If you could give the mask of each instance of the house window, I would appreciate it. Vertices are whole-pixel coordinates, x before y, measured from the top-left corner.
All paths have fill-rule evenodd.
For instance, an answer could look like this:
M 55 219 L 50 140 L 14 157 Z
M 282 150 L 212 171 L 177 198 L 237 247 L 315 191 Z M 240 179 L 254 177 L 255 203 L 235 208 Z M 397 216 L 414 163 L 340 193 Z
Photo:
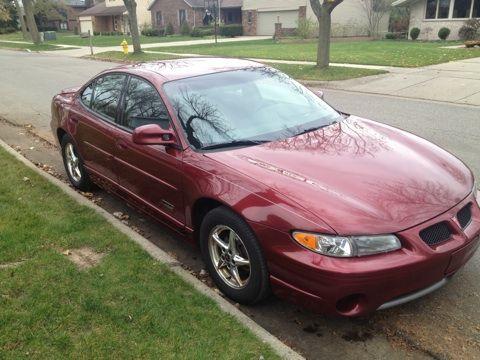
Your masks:
M 455 0 L 454 4 L 452 17 L 455 18 L 468 18 L 470 17 L 471 5 L 472 5 L 471 0 Z
M 184 9 L 180 9 L 179 12 L 179 24 L 180 26 L 184 24 L 186 21 L 186 10 Z
M 247 20 L 250 25 L 253 21 L 253 15 L 252 11 L 249 11 L 248 13 Z
M 161 11 L 157 11 L 155 14 L 155 21 L 157 26 L 162 26 L 163 24 L 162 12 Z
M 444 19 L 449 17 L 450 1 L 451 0 L 439 0 L 438 9 L 438 13 L 437 18 Z
M 475 0 L 474 2 L 472 16 L 474 18 L 480 18 L 480 0 Z
M 428 19 L 435 19 L 436 17 L 437 4 L 437 0 L 427 0 L 426 7 L 426 11 L 425 18 Z

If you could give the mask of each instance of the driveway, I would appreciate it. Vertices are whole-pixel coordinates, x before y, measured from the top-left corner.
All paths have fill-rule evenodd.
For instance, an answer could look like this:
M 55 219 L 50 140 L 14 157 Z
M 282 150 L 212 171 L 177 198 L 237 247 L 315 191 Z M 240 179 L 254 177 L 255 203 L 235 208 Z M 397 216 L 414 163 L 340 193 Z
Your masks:
M 375 359 L 480 358 L 480 284 L 477 279 L 480 268 L 480 253 L 471 262 L 445 287 L 427 297 L 401 307 L 376 313 L 371 318 L 353 320 L 328 318 L 311 313 L 274 298 L 260 305 L 252 307 L 240 306 L 241 310 L 270 331 L 309 358 Z M 70 58 L 59 55 L 32 54 L 0 50 L 0 62 L 3 66 L 2 79 L 0 83 L 0 115 L 20 126 L 13 126 L 0 122 L 0 137 L 10 144 L 18 146 L 26 156 L 36 162 L 51 165 L 58 173 L 63 173 L 61 159 L 56 149 L 26 132 L 21 126 L 34 124 L 34 133 L 52 140 L 49 130 L 50 99 L 61 88 L 82 84 L 95 73 L 114 65 L 109 63 Z M 366 94 L 334 90 L 326 90 L 326 100 L 341 110 L 363 116 L 413 132 L 444 147 L 459 157 L 472 168 L 477 178 L 480 178 L 480 166 L 478 159 L 480 148 L 478 107 L 417 100 L 372 94 Z M 101 205 L 109 211 L 121 211 L 130 215 L 130 224 L 141 230 L 150 241 L 173 255 L 195 273 L 199 273 L 203 266 L 197 251 L 183 243 L 177 236 L 153 221 L 148 220 L 116 198 L 100 191 L 94 195 L 102 199 Z
M 459 104 L 480 105 L 480 58 L 473 58 L 464 60 L 456 61 L 414 69 L 405 69 L 400 73 L 394 73 L 358 79 L 343 81 L 326 85 L 339 89 L 344 89 L 352 91 L 381 94 L 412 98 L 456 103 Z

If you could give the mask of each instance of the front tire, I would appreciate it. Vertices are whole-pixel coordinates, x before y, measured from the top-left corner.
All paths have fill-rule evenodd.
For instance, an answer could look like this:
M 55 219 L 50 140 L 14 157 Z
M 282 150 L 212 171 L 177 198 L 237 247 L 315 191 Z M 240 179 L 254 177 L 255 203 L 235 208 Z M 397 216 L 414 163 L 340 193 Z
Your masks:
M 223 293 L 236 302 L 244 304 L 254 304 L 266 298 L 270 293 L 268 269 L 260 246 L 255 235 L 248 224 L 240 217 L 228 208 L 221 206 L 210 211 L 203 220 L 200 230 L 200 242 L 203 259 L 214 282 Z
M 84 167 L 82 158 L 79 154 L 75 144 L 72 139 L 69 135 L 64 135 L 61 140 L 61 146 L 62 156 L 66 172 L 70 182 L 74 187 L 82 191 L 89 191 L 92 187 L 92 183 Z

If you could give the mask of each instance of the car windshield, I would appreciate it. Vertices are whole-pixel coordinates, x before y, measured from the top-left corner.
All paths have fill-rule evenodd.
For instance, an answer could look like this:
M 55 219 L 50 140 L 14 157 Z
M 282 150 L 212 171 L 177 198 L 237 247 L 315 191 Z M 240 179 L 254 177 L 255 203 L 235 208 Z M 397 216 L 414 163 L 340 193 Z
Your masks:
M 190 144 L 195 149 L 209 149 L 231 146 L 247 146 L 270 141 L 280 140 L 323 127 L 340 120 L 340 114 L 309 90 L 283 73 L 269 67 L 257 67 L 211 74 L 169 82 L 164 85 L 164 89 L 175 110 Z

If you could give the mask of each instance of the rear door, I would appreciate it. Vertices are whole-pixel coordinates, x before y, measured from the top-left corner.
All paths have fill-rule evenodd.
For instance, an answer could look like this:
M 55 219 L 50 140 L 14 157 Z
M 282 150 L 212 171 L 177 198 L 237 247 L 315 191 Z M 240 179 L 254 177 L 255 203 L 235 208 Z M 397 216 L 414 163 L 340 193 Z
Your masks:
M 79 106 L 76 111 L 71 113 L 71 120 L 76 128 L 75 135 L 80 153 L 87 168 L 95 174 L 116 182 L 117 178 L 113 160 L 115 148 L 115 122 L 118 116 L 118 109 L 122 92 L 127 78 L 125 74 L 114 73 L 101 76 L 96 79 L 88 86 L 84 89 L 79 100 L 83 106 Z
M 123 101 L 121 107 L 120 125 L 116 134 L 115 165 L 121 185 L 132 199 L 152 210 L 168 223 L 178 227 L 183 227 L 185 221 L 182 188 L 183 173 L 182 158 L 182 151 L 173 147 L 169 147 L 158 145 L 139 145 L 132 142 L 132 132 L 137 127 L 150 124 L 157 124 L 166 129 L 172 126 L 166 107 L 155 87 L 144 79 L 134 76 L 130 76 L 127 83 Z

